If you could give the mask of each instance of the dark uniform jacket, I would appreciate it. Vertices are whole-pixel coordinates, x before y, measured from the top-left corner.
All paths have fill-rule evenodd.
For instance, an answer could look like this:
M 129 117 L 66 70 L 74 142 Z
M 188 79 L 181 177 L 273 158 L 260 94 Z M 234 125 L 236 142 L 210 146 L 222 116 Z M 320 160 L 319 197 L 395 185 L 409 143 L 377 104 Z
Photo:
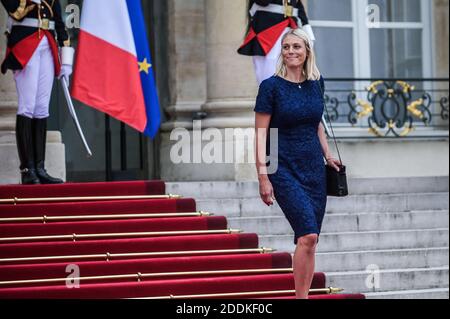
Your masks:
M 298 9 L 298 16 L 287 16 L 284 14 L 262 11 L 257 11 L 253 17 L 249 17 L 248 33 L 244 42 L 238 51 L 239 54 L 251 56 L 264 56 L 268 54 L 285 29 L 287 27 L 296 28 L 302 25 L 310 24 L 301 0 L 288 0 L 287 4 Z M 265 7 L 272 3 L 283 7 L 286 2 L 283 0 L 249 0 L 249 12 L 254 3 Z
M 55 30 L 46 30 L 35 27 L 23 26 L 13 26 L 10 33 L 7 33 L 7 50 L 5 58 L 1 66 L 2 73 L 6 73 L 7 69 L 16 70 L 20 70 L 25 67 L 44 36 L 48 37 L 54 59 L 55 65 L 55 73 L 58 75 L 61 67 L 58 56 L 58 46 L 69 46 L 70 42 L 69 37 L 62 19 L 61 8 L 59 0 L 41 0 L 41 6 L 29 0 L 0 0 L 7 11 L 9 16 L 15 21 L 22 21 L 27 18 L 55 21 Z

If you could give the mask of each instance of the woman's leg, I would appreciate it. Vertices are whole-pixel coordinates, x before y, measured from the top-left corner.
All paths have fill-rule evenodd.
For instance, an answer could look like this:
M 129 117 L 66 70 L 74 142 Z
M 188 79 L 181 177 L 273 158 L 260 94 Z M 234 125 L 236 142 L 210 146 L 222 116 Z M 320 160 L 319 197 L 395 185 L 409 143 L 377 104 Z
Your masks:
M 294 256 L 294 274 L 296 291 L 296 295 L 297 299 L 308 299 L 309 292 L 312 282 L 314 274 L 315 268 L 315 256 L 318 239 L 318 234 L 312 234 L 299 238 Z

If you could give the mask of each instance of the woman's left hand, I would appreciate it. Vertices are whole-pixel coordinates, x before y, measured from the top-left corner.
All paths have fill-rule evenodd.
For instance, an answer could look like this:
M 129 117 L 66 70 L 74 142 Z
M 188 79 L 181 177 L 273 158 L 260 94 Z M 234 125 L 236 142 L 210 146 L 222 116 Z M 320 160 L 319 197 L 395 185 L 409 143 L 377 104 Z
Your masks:
M 327 158 L 327 166 L 328 164 L 331 168 L 332 166 L 338 173 L 340 170 L 340 166 L 341 168 L 342 164 L 338 159 L 333 158 L 329 158 L 328 160 Z

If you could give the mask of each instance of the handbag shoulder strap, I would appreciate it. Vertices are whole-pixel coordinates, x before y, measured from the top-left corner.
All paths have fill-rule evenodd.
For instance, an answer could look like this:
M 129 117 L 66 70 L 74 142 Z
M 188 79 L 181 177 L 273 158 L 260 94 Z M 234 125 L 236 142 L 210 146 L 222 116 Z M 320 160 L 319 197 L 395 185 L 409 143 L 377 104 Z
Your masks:
M 321 82 L 319 79 L 318 83 L 320 91 L 321 91 L 324 103 L 324 108 L 326 112 L 328 117 L 331 130 L 333 139 L 335 144 L 336 149 L 338 154 L 340 163 L 343 165 L 343 163 L 339 148 L 337 142 L 337 141 L 334 130 L 331 120 L 325 101 L 325 96 L 324 91 L 322 88 Z

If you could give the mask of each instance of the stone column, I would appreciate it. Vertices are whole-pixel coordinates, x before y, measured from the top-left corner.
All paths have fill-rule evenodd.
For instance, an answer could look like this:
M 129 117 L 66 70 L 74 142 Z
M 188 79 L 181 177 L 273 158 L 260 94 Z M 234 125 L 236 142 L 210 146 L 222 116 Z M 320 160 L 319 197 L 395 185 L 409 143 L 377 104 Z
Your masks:
M 205 44 L 204 0 L 169 0 L 167 4 L 168 15 L 167 44 L 168 65 L 166 67 L 166 71 L 168 75 L 169 97 L 169 102 L 165 109 L 169 117 L 168 121 L 162 125 L 163 131 L 170 132 L 173 128 L 181 127 L 192 129 L 192 119 L 195 114 L 201 111 L 201 107 L 205 100 L 206 96 L 206 77 Z
M 192 124 L 192 118 L 188 120 L 191 124 L 186 132 L 177 125 L 173 126 L 180 136 L 184 134 L 188 138 L 171 140 L 169 133 L 163 135 L 161 150 L 161 177 L 166 180 L 216 181 L 221 180 L 251 180 L 256 178 L 255 165 L 251 162 L 253 155 L 253 141 L 254 115 L 253 110 L 257 89 L 251 57 L 245 57 L 237 54 L 237 50 L 244 38 L 247 24 L 247 14 L 246 1 L 238 0 L 207 0 L 198 2 L 203 2 L 203 11 L 205 24 L 205 32 L 203 39 L 197 38 L 195 45 L 202 46 L 205 52 L 206 68 L 206 93 L 200 109 L 202 120 Z M 183 148 L 189 151 L 190 163 L 174 164 L 170 154 L 174 147 Z M 204 157 L 204 155 L 218 155 L 212 162 Z M 188 65 L 192 62 L 185 61 Z
M 201 125 L 205 128 L 213 128 L 234 130 L 234 136 L 233 140 L 225 133 L 221 142 L 226 144 L 234 153 L 233 165 L 230 165 L 227 179 L 238 180 L 249 180 L 256 179 L 256 172 L 254 162 L 253 132 L 254 126 L 254 115 L 253 111 L 257 88 L 251 57 L 238 55 L 236 51 L 244 40 L 247 23 L 247 2 L 239 0 L 217 0 L 213 1 L 205 1 L 207 32 L 206 38 L 208 94 L 207 101 L 202 108 L 208 115 Z
M 13 79 L 11 72 L 8 72 L 8 74 L 0 76 L 0 131 L 14 131 L 15 123 L 15 114 L 17 107 L 17 101 L 15 85 Z M 0 14 L 0 61 L 3 61 L 6 48 L 6 38 L 4 34 L 7 15 L 5 10 L 1 7 Z
M 19 163 L 16 144 L 15 133 L 15 128 L 17 105 L 17 95 L 14 81 L 11 71 L 4 75 L 0 73 L 0 184 L 16 184 L 20 182 Z M 48 171 L 53 176 L 65 179 L 66 174 L 65 163 L 65 151 L 62 142 L 60 132 L 49 132 L 47 140 L 47 159 L 46 163 Z M 5 30 L 7 15 L 3 7 L 0 7 L 0 61 L 3 61 L 6 50 L 6 43 Z
M 209 115 L 202 125 L 208 127 L 219 127 L 223 128 L 242 127 L 254 127 L 254 114 L 252 110 L 254 105 L 254 98 L 256 94 L 256 81 L 254 75 L 251 57 L 242 56 L 236 53 L 237 49 L 244 39 L 246 27 L 246 1 L 236 0 L 217 0 L 213 1 L 205 1 L 207 32 L 206 38 L 208 94 L 206 103 L 203 108 Z
M 449 74 L 449 50 L 448 46 L 449 30 L 449 0 L 433 0 L 433 21 L 434 39 L 435 55 L 433 59 L 435 62 L 435 75 L 439 78 L 448 78 Z M 435 117 L 435 121 L 436 125 L 446 126 L 450 125 L 448 120 L 443 120 L 439 117 Z M 435 87 L 442 90 L 448 90 L 449 86 L 449 82 L 445 83 L 438 83 Z M 442 109 L 439 105 L 435 111 L 438 115 Z M 436 97 L 438 100 L 444 96 L 442 95 Z M 448 101 L 446 105 L 448 108 Z M 448 96 L 448 91 L 447 92 L 447 98 Z
M 449 0 L 433 0 L 433 19 L 432 23 L 434 23 L 435 37 L 436 54 L 435 59 L 435 72 L 437 77 L 448 77 L 449 71 L 449 49 L 447 44 L 449 36 Z

